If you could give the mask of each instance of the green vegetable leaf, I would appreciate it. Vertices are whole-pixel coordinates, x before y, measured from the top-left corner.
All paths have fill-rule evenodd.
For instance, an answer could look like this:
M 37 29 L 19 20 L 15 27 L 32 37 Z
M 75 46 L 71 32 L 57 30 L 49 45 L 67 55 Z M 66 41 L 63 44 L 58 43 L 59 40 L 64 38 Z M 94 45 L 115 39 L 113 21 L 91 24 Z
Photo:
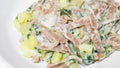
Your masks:
M 42 0 L 42 6 L 46 1 L 47 0 Z
M 48 52 L 50 53 L 47 53 L 43 59 L 44 61 L 49 62 L 50 62 L 50 58 L 52 57 L 52 52 Z
M 64 9 L 60 9 L 60 16 L 64 15 L 68 15 L 66 16 L 71 17 L 72 13 L 71 14 L 71 10 L 69 10 L 62 8 Z
M 63 58 L 65 58 L 69 56 L 71 54 L 67 53 L 64 53 L 63 56 Z
M 39 29 L 39 25 L 35 24 L 32 25 L 33 29 L 34 32 L 37 36 L 41 33 Z
M 89 42 L 90 45 L 94 45 L 93 41 L 91 39 Z
M 27 10 L 29 13 L 32 9 L 33 5 L 31 5 Z
M 71 2 L 71 0 L 68 0 L 68 2 Z
M 104 45 L 105 51 L 106 57 L 107 57 L 114 51 L 110 45 L 106 45 L 105 47 Z
M 31 34 L 27 34 L 27 39 L 29 39 L 30 35 Z
M 16 19 L 18 19 L 18 16 L 16 16 Z
M 35 47 L 35 51 L 36 49 L 38 53 L 43 53 L 40 51 L 42 50 L 37 47 Z
M 89 65 L 93 63 L 94 62 L 94 58 L 93 55 L 85 55 L 83 59 L 83 62 L 85 65 Z
M 80 57 L 80 52 L 79 48 L 75 47 L 75 45 L 73 43 L 69 42 L 70 43 L 69 46 L 72 52 L 79 57 Z

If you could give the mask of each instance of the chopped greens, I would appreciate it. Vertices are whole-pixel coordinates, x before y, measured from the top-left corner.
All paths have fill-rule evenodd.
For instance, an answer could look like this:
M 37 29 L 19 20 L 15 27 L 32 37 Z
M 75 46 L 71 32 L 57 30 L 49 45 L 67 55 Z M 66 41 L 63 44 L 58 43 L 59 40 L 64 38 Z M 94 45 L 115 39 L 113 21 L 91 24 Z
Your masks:
M 71 2 L 71 0 L 68 0 L 68 2 Z
M 29 13 L 32 9 L 33 5 L 31 5 L 27 10 Z
M 110 45 L 106 45 L 105 47 L 104 45 L 105 51 L 105 53 L 107 57 L 114 51 Z
M 27 39 L 29 39 L 30 35 L 31 34 L 27 34 Z
M 90 45 L 93 45 L 93 41 L 91 39 L 89 42 Z
M 48 52 L 43 59 L 44 61 L 49 62 L 50 62 L 50 60 L 52 56 L 52 52 Z
M 75 55 L 80 56 L 79 53 L 79 49 L 74 46 L 75 45 L 71 43 L 69 44 L 70 48 Z
M 65 58 L 69 56 L 71 54 L 67 53 L 64 53 L 63 56 L 63 58 Z
M 71 17 L 72 13 L 71 14 L 71 10 L 66 9 L 62 8 L 64 9 L 60 9 L 60 14 L 61 16 L 64 15 L 68 15 L 66 16 Z
M 42 0 L 42 6 L 46 1 L 47 0 Z
M 41 53 L 42 52 L 39 48 L 35 47 L 35 51 L 36 49 L 38 53 Z
M 83 62 L 85 65 L 89 65 L 93 63 L 94 62 L 94 58 L 93 55 L 85 55 L 83 59 Z
M 18 19 L 18 16 L 16 16 L 16 19 Z
M 80 15 L 82 17 L 87 17 L 87 13 L 81 12 Z
M 35 24 L 32 25 L 33 29 L 34 32 L 37 36 L 41 33 L 39 29 L 39 25 Z

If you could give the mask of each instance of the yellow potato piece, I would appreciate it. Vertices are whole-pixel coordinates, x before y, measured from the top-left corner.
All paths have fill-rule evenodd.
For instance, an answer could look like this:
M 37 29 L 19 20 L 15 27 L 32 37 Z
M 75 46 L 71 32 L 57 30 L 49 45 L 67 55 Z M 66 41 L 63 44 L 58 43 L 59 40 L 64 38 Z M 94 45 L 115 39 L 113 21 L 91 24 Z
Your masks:
M 30 49 L 34 49 L 36 47 L 37 43 L 37 41 L 35 37 L 34 36 L 30 36 L 28 40 L 25 40 L 26 46 Z
M 37 46 L 37 41 L 35 37 L 34 36 L 30 36 L 29 39 L 26 39 L 21 43 L 20 48 L 24 55 L 24 56 L 28 57 L 28 58 L 33 56 L 35 47 Z
M 32 50 L 27 47 L 25 43 L 21 43 L 20 48 L 22 52 L 22 53 L 25 57 L 30 58 L 34 56 L 35 52 L 35 50 Z
M 17 31 L 19 31 L 23 34 L 22 35 L 26 34 L 26 31 L 27 33 L 30 27 L 31 27 L 29 21 L 33 20 L 32 19 L 32 16 L 31 15 L 28 11 L 24 11 L 24 12 L 18 14 L 14 22 L 15 27 L 19 30 Z
M 79 37 L 82 38 L 84 37 L 84 32 L 82 28 L 80 29 L 79 30 L 79 35 L 80 33 Z
M 107 2 L 107 0 L 101 0 L 99 1 Z
M 60 0 L 61 9 L 62 8 L 68 8 L 74 6 L 81 7 L 84 2 L 84 0 L 71 0 L 69 3 L 69 0 Z
M 57 52 L 55 52 L 52 57 L 51 60 L 52 63 L 60 62 L 61 61 L 63 57 L 61 53 Z
M 88 54 L 92 54 L 93 46 L 88 44 L 82 44 L 81 46 L 80 44 L 79 50 L 80 48 L 80 52 L 84 52 L 84 51 Z
M 78 63 L 74 63 L 70 65 L 70 68 L 80 68 L 80 65 Z
M 68 8 L 70 5 L 71 4 L 67 1 L 69 0 L 60 0 L 61 9 L 62 8 Z
M 24 11 L 24 12 L 18 14 L 17 17 L 18 19 L 17 20 L 22 24 L 24 24 L 28 22 L 26 21 L 31 21 L 32 20 L 32 16 L 31 15 L 28 11 Z
M 76 6 L 81 7 L 84 2 L 84 0 L 72 0 L 71 3 L 72 6 Z

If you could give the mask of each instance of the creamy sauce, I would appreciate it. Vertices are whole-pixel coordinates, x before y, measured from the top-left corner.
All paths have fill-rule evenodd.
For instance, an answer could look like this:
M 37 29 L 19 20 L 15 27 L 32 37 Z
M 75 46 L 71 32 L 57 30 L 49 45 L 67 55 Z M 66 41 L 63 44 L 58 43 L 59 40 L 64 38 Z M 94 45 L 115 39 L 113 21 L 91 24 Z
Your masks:
M 39 19 L 41 23 L 45 25 L 46 27 L 50 28 L 55 25 L 57 19 L 56 15 L 52 12 L 52 13 L 45 15 L 40 19 Z
M 119 28 L 118 34 L 120 35 L 120 30 Z

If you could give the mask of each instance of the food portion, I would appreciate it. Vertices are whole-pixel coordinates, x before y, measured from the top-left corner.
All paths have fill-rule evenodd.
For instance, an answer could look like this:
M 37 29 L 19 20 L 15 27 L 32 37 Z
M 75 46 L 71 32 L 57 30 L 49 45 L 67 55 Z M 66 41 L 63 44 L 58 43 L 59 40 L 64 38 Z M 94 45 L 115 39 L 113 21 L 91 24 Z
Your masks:
M 41 61 L 46 61 L 48 64 L 47 68 L 79 68 L 82 66 L 86 66 L 102 60 L 110 56 L 113 52 L 118 51 L 120 51 L 120 34 L 119 36 L 120 28 L 120 3 L 116 2 L 113 0 L 53 0 L 38 0 L 38 2 L 32 4 L 27 10 L 20 13 L 16 16 L 14 23 L 17 30 L 21 33 L 22 37 L 21 43 L 20 47 L 21 51 L 25 57 L 34 59 L 33 60 L 33 62 L 38 63 Z

